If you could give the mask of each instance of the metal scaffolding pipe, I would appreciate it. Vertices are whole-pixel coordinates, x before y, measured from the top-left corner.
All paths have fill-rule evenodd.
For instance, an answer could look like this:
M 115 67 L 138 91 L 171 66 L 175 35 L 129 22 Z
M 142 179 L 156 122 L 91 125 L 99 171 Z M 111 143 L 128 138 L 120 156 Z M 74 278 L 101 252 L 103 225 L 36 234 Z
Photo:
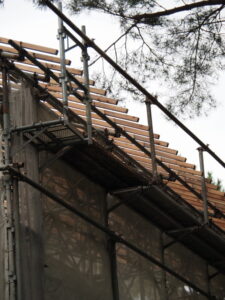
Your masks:
M 17 171 L 16 169 L 10 167 L 8 168 L 12 175 L 17 176 L 20 180 L 25 182 L 41 192 L 45 195 L 53 200 L 79 217 L 108 235 L 110 237 L 117 243 L 121 243 L 136 253 L 145 258 L 154 264 L 163 269 L 170 274 L 186 284 L 193 289 L 206 297 L 210 299 L 209 294 L 197 286 L 193 283 L 182 276 L 165 265 L 159 261 L 155 258 L 126 240 L 119 235 L 89 217 L 78 210 L 70 204 L 65 201 L 58 196 L 49 191 L 45 188 L 31 179 Z
M 38 129 L 47 128 L 53 126 L 59 125 L 64 123 L 64 119 L 60 119 L 58 120 L 49 121 L 43 122 L 35 123 L 28 125 L 21 126 L 19 127 L 15 127 L 11 129 L 12 134 L 13 132 L 34 131 Z
M 201 175 L 202 194 L 203 202 L 204 219 L 204 223 L 207 224 L 209 220 L 208 219 L 208 208 L 207 191 L 206 185 L 205 178 L 204 161 L 203 154 L 204 149 L 200 147 L 198 148 L 199 154 L 200 169 L 202 174 Z
M 119 294 L 118 275 L 117 270 L 117 261 L 116 244 L 115 240 L 110 237 L 107 236 L 107 251 L 109 255 L 110 269 L 111 280 L 112 290 L 113 300 L 118 300 L 120 299 Z M 104 223 L 107 229 L 109 229 L 109 222 L 108 203 L 108 198 L 109 194 L 106 194 L 106 200 L 107 201 L 103 202 L 104 207 L 103 212 L 104 210 Z
M 157 164 L 156 157 L 154 140 L 153 125 L 152 114 L 151 107 L 152 103 L 150 99 L 147 98 L 145 102 L 146 106 L 147 116 L 148 124 L 149 138 L 151 153 L 151 160 L 152 166 L 153 180 L 156 181 L 158 180 L 157 168 Z
M 5 191 L 5 200 L 7 204 L 6 211 L 6 222 L 5 226 L 6 230 L 6 236 L 7 250 L 5 254 L 8 261 L 8 266 L 5 270 L 8 288 L 6 290 L 6 299 L 12 300 L 16 300 L 16 286 L 15 282 L 16 278 L 15 267 L 14 238 L 13 215 L 11 193 L 11 176 L 7 170 L 3 175 L 3 180 Z M 7 67 L 3 64 L 2 69 L 3 94 L 2 110 L 3 112 L 3 137 L 5 150 L 4 153 L 4 165 L 6 166 L 10 164 L 10 128 L 9 105 L 9 93 Z
M 166 273 L 164 269 L 162 269 L 162 275 L 161 273 L 162 277 L 162 287 L 161 292 L 162 300 L 168 300 L 168 296 L 167 285 Z M 162 232 L 160 232 L 160 258 L 162 263 L 165 264 L 165 257 L 164 253 L 165 249 L 164 244 L 164 237 L 163 239 L 164 233 Z
M 23 300 L 22 297 L 22 278 L 21 271 L 22 273 L 21 262 L 21 249 L 20 230 L 20 224 L 19 205 L 19 201 L 18 182 L 18 178 L 14 176 L 13 181 L 13 214 L 15 225 L 15 251 L 16 271 L 16 276 L 17 296 L 17 300 Z
M 58 21 L 58 34 L 60 53 L 60 65 L 61 71 L 60 78 L 60 82 L 62 89 L 63 108 L 63 112 L 64 120 L 67 124 L 68 121 L 68 117 L 67 113 L 68 109 L 68 104 L 67 85 L 67 74 L 65 60 L 65 47 L 64 40 L 66 36 L 64 31 L 63 22 L 61 18 L 59 16 Z M 60 0 L 58 4 L 58 8 L 62 13 L 62 3 Z
M 82 56 L 83 65 L 84 79 L 84 84 L 86 88 L 86 90 L 84 93 L 84 101 L 86 105 L 86 116 L 87 128 L 88 144 L 92 144 L 92 125 L 91 106 L 91 102 L 89 86 L 89 71 L 88 66 L 89 56 L 87 50 L 87 48 L 88 46 L 84 39 L 83 41 Z M 82 31 L 86 36 L 86 31 L 85 26 L 82 26 Z

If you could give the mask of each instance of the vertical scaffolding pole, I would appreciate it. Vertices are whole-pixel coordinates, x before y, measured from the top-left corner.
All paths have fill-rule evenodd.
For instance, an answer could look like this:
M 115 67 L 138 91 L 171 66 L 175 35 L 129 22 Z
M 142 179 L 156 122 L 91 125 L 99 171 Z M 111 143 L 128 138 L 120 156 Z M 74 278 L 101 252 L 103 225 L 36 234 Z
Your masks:
M 202 192 L 201 192 L 203 200 L 204 219 L 204 223 L 207 224 L 208 222 L 208 208 L 207 191 L 206 185 L 205 178 L 204 161 L 203 154 L 204 149 L 201 147 L 200 146 L 197 150 L 199 151 L 199 160 L 200 164 L 201 178 Z
M 146 104 L 147 117 L 148 123 L 149 138 L 150 144 L 151 156 L 152 166 L 153 180 L 156 181 L 158 180 L 157 167 L 156 157 L 155 150 L 154 140 L 153 125 L 152 116 L 151 107 L 152 103 L 150 99 L 146 98 L 145 104 Z
M 210 275 L 209 265 L 206 261 L 206 271 L 207 275 L 206 273 L 207 279 L 206 277 L 207 283 L 207 291 L 210 296 L 211 296 L 211 290 Z
M 108 241 L 108 249 L 110 257 L 111 278 L 112 285 L 113 299 L 115 300 L 119 300 L 119 289 L 118 284 L 117 267 L 116 249 L 116 243 L 113 239 L 109 238 Z
M 92 144 L 92 126 L 91 109 L 91 105 L 90 107 L 91 101 L 89 87 L 89 75 L 88 64 L 89 58 L 87 50 L 87 44 L 83 39 L 83 43 L 82 54 L 83 67 L 84 77 L 84 82 L 86 89 L 85 95 L 86 112 L 87 130 L 88 140 L 88 144 Z M 82 31 L 85 35 L 86 33 L 86 31 L 85 26 L 82 26 Z
M 68 121 L 68 114 L 67 116 L 68 108 L 68 103 L 67 84 L 67 76 L 66 72 L 65 55 L 65 45 L 64 40 L 66 36 L 64 30 L 63 26 L 63 22 L 61 18 L 59 16 L 58 21 L 58 37 L 59 41 L 60 57 L 60 66 L 61 70 L 60 81 L 62 89 L 63 109 L 63 117 L 65 122 L 67 123 Z M 58 4 L 58 8 L 62 13 L 62 3 L 60 0 Z
M 109 236 L 107 236 L 107 248 L 109 256 L 111 277 L 112 291 L 113 296 L 113 300 L 119 300 L 119 288 L 118 284 L 117 265 L 116 245 L 116 241 Z M 109 219 L 108 200 L 109 194 L 107 194 L 106 199 L 105 205 L 104 205 L 105 225 L 108 230 L 109 228 Z
M 16 274 L 15 269 L 14 234 L 13 214 L 12 207 L 11 176 L 8 172 L 4 172 L 3 177 L 3 181 L 5 193 L 5 204 L 3 204 L 5 207 L 6 236 L 5 269 L 6 286 L 5 291 L 5 300 L 16 300 Z M 9 105 L 9 96 L 8 79 L 7 70 L 3 62 L 2 71 L 3 99 L 2 105 L 3 119 L 3 130 L 4 152 L 4 163 L 6 167 L 11 163 L 10 156 L 10 128 Z
M 13 214 L 15 226 L 15 248 L 16 252 L 15 255 L 15 259 L 17 286 L 17 299 L 19 300 L 23 300 L 22 297 L 22 282 L 21 269 L 22 271 L 21 264 L 21 254 L 20 235 L 20 226 L 19 207 L 19 199 L 18 182 L 18 178 L 14 176 L 13 181 Z
M 166 300 L 168 299 L 167 294 L 167 282 L 166 273 L 164 269 L 161 270 L 162 281 L 161 296 L 162 300 Z M 164 240 L 163 235 L 164 237 L 164 232 L 160 232 L 160 259 L 163 265 L 165 265 L 165 261 L 164 252 L 165 251 L 164 246 Z

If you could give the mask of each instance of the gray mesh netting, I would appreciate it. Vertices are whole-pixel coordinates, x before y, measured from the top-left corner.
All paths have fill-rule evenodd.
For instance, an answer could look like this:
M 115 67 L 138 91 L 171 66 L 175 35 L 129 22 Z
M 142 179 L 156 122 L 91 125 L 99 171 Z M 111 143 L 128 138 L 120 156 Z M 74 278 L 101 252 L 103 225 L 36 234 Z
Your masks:
M 78 299 L 83 300 L 91 299 L 95 300 L 112 299 L 109 263 L 106 247 L 106 240 L 105 235 L 81 219 L 47 198 L 44 198 L 44 233 L 45 255 L 45 272 L 46 276 L 45 293 L 46 299 L 65 300 L 63 299 L 72 300 Z M 105 191 L 91 182 L 83 176 L 64 164 L 57 162 L 52 167 L 45 170 L 42 177 L 43 183 L 46 187 L 71 204 L 78 208 L 97 221 L 102 223 L 104 222 L 103 205 L 103 201 L 105 201 Z
M 43 196 L 44 217 L 45 278 L 45 293 L 46 299 L 62 300 L 67 299 L 112 300 L 112 294 L 109 255 L 107 248 L 107 236 L 86 222 L 47 198 Z M 201 300 L 207 299 L 181 281 L 121 244 L 117 244 L 116 248 L 117 256 L 117 270 L 120 300 L 174 300 L 178 299 Z M 100 223 L 104 225 L 106 200 L 107 196 L 105 190 L 92 182 L 63 162 L 57 161 L 43 171 L 42 184 L 81 211 Z M 162 238 L 161 231 L 145 219 L 127 207 L 123 205 L 110 214 L 109 225 L 112 230 L 158 260 L 162 262 Z M 204 291 L 208 293 L 207 278 L 207 266 L 205 261 L 180 244 L 175 244 L 164 251 L 164 263 L 169 267 Z M 221 299 L 225 299 L 225 295 L 223 286 L 224 276 L 213 278 L 211 291 Z M 108 197 L 108 204 L 113 205 L 117 202 L 116 198 Z M 164 243 L 170 241 L 164 234 Z

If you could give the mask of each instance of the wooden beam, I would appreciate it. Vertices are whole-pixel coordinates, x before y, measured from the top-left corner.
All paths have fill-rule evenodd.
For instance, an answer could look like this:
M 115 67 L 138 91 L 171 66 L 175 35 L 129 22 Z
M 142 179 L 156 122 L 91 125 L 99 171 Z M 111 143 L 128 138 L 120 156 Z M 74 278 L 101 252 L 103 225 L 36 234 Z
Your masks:
M 165 157 L 172 159 L 179 160 L 180 162 L 184 162 L 187 160 L 183 157 L 179 156 L 175 153 L 171 153 L 169 148 L 165 147 L 163 147 L 160 145 L 155 145 L 156 152 L 157 155 L 160 156 L 164 156 L 164 154 L 165 152 L 167 156 Z M 132 144 L 127 140 L 122 137 L 116 140 L 118 144 L 122 147 L 127 147 L 134 150 L 137 150 L 137 148 L 136 146 Z M 146 143 L 141 143 L 145 148 L 150 149 L 150 145 Z M 155 144 L 157 140 L 154 140 Z
M 14 63 L 20 70 L 27 71 L 43 75 L 45 72 L 37 67 L 32 63 L 29 64 L 24 61 L 22 62 L 14 62 Z M 82 73 L 82 71 L 77 69 L 71 68 L 73 71 L 73 75 L 75 75 L 76 79 L 80 81 L 81 82 L 83 82 L 83 78 L 76 75 L 81 75 Z M 55 64 L 46 63 L 42 63 L 45 67 L 53 69 L 51 66 Z M 57 71 L 53 73 L 57 76 L 59 76 L 60 73 L 60 68 L 58 65 L 59 69 L 59 70 L 55 70 Z M 91 85 L 95 82 L 91 80 L 89 82 L 90 86 Z M 52 78 L 51 81 L 53 81 Z
M 224 201 L 225 199 L 224 192 L 222 192 L 215 190 L 209 189 L 211 190 L 207 190 L 207 195 L 210 197 L 216 197 L 214 198 L 220 200 Z M 185 187 L 178 182 L 172 182 L 168 184 L 172 186 L 175 188 L 177 188 L 184 191 L 188 191 Z M 199 192 L 201 192 L 201 186 L 196 184 L 194 188 Z
M 148 132 L 143 131 L 138 129 L 124 126 L 121 126 L 121 128 L 129 133 L 133 133 L 143 135 L 148 135 Z M 99 119 L 93 119 L 92 122 L 93 120 L 93 125 L 99 125 L 107 129 L 112 128 L 106 121 Z M 119 120 L 116 122 L 120 127 L 120 124 L 119 124 L 121 120 Z M 154 135 L 155 138 L 158 138 L 158 135 Z M 71 109 L 75 111 L 75 109 L 71 107 Z M 84 115 L 83 118 L 85 119 Z
M 110 117 L 112 115 L 117 117 L 117 119 L 122 119 L 129 120 L 135 122 L 136 118 L 126 114 L 113 112 L 101 109 L 101 108 L 98 109 L 106 115 Z M 74 108 L 78 111 L 75 111 L 79 114 L 85 115 L 83 114 L 86 113 L 86 109 L 85 104 L 82 103 L 72 102 L 69 101 L 69 107 Z M 94 113 L 92 113 L 93 117 L 99 119 L 101 119 L 101 117 Z
M 200 176 L 202 172 L 188 168 L 183 167 L 168 163 L 165 163 L 169 168 L 173 170 L 182 172 L 183 173 L 187 173 Z M 134 151 L 126 149 L 126 152 L 138 161 L 141 162 L 143 162 L 147 164 L 150 163 L 151 165 L 151 160 L 146 156 L 140 152 L 141 153 L 136 154 L 136 152 L 134 155 Z
M 110 119 L 118 125 L 120 126 L 124 124 L 123 120 L 119 119 L 112 118 L 109 116 Z M 85 110 L 78 110 L 80 111 L 75 110 L 76 113 L 83 116 L 86 116 L 86 114 Z M 102 119 L 102 118 L 96 114 L 92 112 L 92 114 L 91 114 L 93 119 L 103 120 Z M 74 108 L 70 105 L 69 105 L 73 111 Z M 156 133 L 155 138 L 158 138 L 158 136 Z M 140 124 L 136 124 L 135 123 L 133 124 L 138 125 Z M 131 126 L 134 127 L 135 129 L 135 126 Z M 130 121 L 129 123 L 131 123 Z M 130 125 L 129 127 L 131 127 Z M 107 122 L 106 123 L 107 125 Z
M 128 109 L 123 107 L 118 106 L 106 103 L 100 102 L 99 103 L 99 99 L 98 101 L 93 101 L 92 104 L 97 107 L 99 108 L 103 108 L 113 111 L 121 112 L 126 113 L 128 112 Z M 93 99 L 93 96 L 92 99 L 94 100 L 96 99 Z
M 58 50 L 56 49 L 47 47 L 34 44 L 28 43 L 23 42 L 14 40 L 14 42 L 15 42 L 21 46 L 21 47 L 26 48 L 32 50 L 34 50 L 46 53 L 56 55 L 58 54 Z M 5 38 L 1 37 L 0 38 L 0 43 L 7 44 L 10 39 Z
M 17 66 L 20 70 L 38 74 L 39 75 L 44 75 L 45 73 L 44 71 L 33 65 L 32 66 L 28 66 L 20 63 L 15 62 L 16 68 Z M 101 95 L 105 94 L 102 92 L 104 92 L 103 90 L 95 88 L 90 88 L 90 91 L 94 93 L 98 93 L 98 91 Z M 55 80 L 51 79 L 50 82 L 54 82 L 53 86 L 59 87 Z M 82 83 L 83 82 L 83 78 L 79 77 L 76 77 L 77 80 Z M 54 73 L 58 78 L 60 75 L 59 71 L 58 73 L 54 72 Z M 89 82 L 90 85 L 95 82 L 91 80 Z M 78 86 L 74 84 L 70 84 L 74 87 L 76 87 Z
M 134 122 L 138 122 L 139 120 L 139 118 L 137 117 L 125 114 L 120 114 L 115 112 L 104 110 L 103 109 L 103 113 L 107 115 L 122 119 L 129 120 Z
M 59 63 L 60 63 L 60 58 L 53 56 L 51 56 L 30 51 L 27 52 L 34 57 L 34 58 L 50 62 Z M 13 48 L 7 47 L 0 45 L 0 49 L 7 52 L 11 53 L 15 53 L 18 54 L 18 52 L 17 50 Z M 68 65 L 72 64 L 71 63 L 71 61 L 69 60 L 65 60 L 65 63 Z
M 156 151 L 157 160 L 158 159 L 162 161 L 162 162 L 174 164 L 179 166 L 186 167 L 191 169 L 195 169 L 195 165 L 194 164 L 190 164 L 182 161 L 177 160 L 177 156 L 173 155 L 173 158 L 169 157 L 171 156 L 164 152 L 158 152 Z M 126 151 L 132 151 L 133 154 L 136 154 L 142 156 L 142 152 L 136 147 L 131 144 L 125 144 L 125 146 L 124 147 L 124 143 L 120 143 L 118 140 L 114 142 Z M 150 149 L 148 148 L 147 148 L 148 150 Z M 135 148 L 137 149 L 134 149 Z
M 62 92 L 62 88 L 58 85 L 52 85 L 44 83 L 41 83 L 40 81 L 39 85 L 43 87 L 49 91 L 52 92 L 56 92 L 60 93 Z M 98 95 L 93 94 L 93 93 L 97 93 L 99 91 L 100 94 L 102 90 L 90 87 L 90 91 L 91 93 L 90 95 L 91 99 L 96 100 L 103 99 L 105 99 L 98 96 Z M 112 103 L 118 102 L 117 101 L 113 99 L 107 98 L 107 100 L 111 102 Z M 83 92 L 79 91 L 76 92 L 83 96 L 84 94 Z
M 116 105 L 116 100 L 110 98 L 104 97 L 100 97 L 91 94 L 91 96 L 92 100 L 96 100 L 107 104 L 108 103 L 113 105 L 111 106 L 106 106 L 111 108 L 108 109 L 114 110 L 115 107 L 120 107 Z M 69 95 L 71 96 L 68 96 L 68 101 L 69 99 L 71 103 L 81 103 L 81 101 L 73 95 Z M 56 95 L 54 96 L 58 98 L 58 99 L 62 100 L 62 93 L 60 92 L 50 91 L 52 95 Z M 122 108 L 122 110 L 118 109 L 120 110 L 119 111 L 123 112 L 127 113 L 128 110 L 126 108 Z M 118 111 L 116 108 L 115 110 L 117 110 Z M 61 88 L 60 89 L 61 91 Z
M 225 193 L 217 190 L 217 186 L 215 185 L 214 184 L 212 189 L 212 184 L 206 184 L 207 188 L 207 195 L 216 195 L 216 198 L 220 199 L 224 199 L 225 201 Z M 183 186 L 178 182 L 173 182 L 172 184 L 175 186 L 179 187 L 185 190 L 186 190 L 184 186 Z M 196 189 L 198 189 L 198 191 L 201 191 L 201 187 L 200 185 L 192 184 L 192 186 Z
M 56 71 L 61 71 L 61 68 L 59 64 L 50 63 L 46 62 L 42 62 L 43 65 L 48 68 Z M 66 68 L 71 74 L 80 76 L 84 73 L 83 72 L 82 70 L 67 66 Z M 22 62 L 18 62 L 18 63 L 27 65 L 31 65 L 34 66 L 34 65 L 30 60 L 26 59 Z
M 183 197 L 184 197 L 189 200 L 197 199 L 199 199 L 195 196 L 189 191 L 182 186 L 178 184 L 176 184 L 172 182 L 168 182 L 167 186 L 168 185 L 169 186 L 175 191 Z M 224 212 L 225 210 L 225 202 L 224 204 L 225 197 L 221 197 L 221 199 L 218 199 L 217 195 L 212 193 L 211 193 L 207 195 L 208 201 L 215 205 L 215 206 L 219 208 L 220 207 Z M 201 189 L 200 184 L 198 188 L 197 187 L 196 189 L 199 193 L 201 193 Z M 203 202 L 202 203 L 203 205 Z

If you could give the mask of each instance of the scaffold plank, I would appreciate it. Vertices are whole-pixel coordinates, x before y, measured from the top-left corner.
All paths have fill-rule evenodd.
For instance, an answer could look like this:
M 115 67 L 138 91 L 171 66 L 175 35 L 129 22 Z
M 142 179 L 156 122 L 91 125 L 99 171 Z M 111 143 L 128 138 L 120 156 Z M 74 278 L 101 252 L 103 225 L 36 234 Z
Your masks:
M 53 48 L 37 45 L 14 40 L 14 41 L 22 47 L 25 48 L 32 50 L 40 51 L 41 52 L 45 52 L 45 53 L 57 55 L 58 54 L 58 50 Z M 10 39 L 2 37 L 0 37 L 0 43 L 7 44 Z

